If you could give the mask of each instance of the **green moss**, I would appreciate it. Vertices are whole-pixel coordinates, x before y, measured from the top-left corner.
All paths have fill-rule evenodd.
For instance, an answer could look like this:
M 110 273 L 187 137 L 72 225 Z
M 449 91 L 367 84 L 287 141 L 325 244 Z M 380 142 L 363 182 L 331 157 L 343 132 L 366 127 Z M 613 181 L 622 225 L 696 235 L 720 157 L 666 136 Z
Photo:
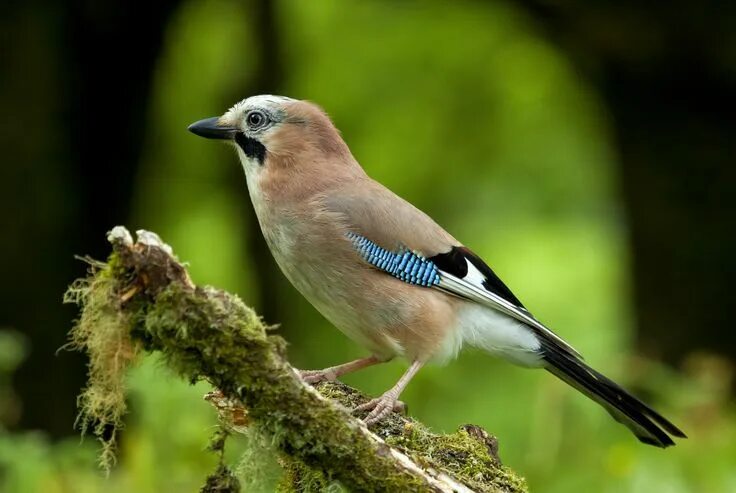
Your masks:
M 82 314 L 71 335 L 71 346 L 85 350 L 90 356 L 90 382 L 80 398 L 80 422 L 83 429 L 92 428 L 97 437 L 103 437 L 107 429 L 113 428 L 112 440 L 106 442 L 102 459 L 109 468 L 114 448 L 114 431 L 120 427 L 125 408 L 124 374 L 142 348 L 148 351 L 160 351 L 169 367 L 191 382 L 205 378 L 227 398 L 240 400 L 246 407 L 249 419 L 279 452 L 286 470 L 287 481 L 301 491 L 336 491 L 343 487 L 350 491 L 427 491 L 425 480 L 398 467 L 385 445 L 379 445 L 367 437 L 345 408 L 328 403 L 312 389 L 303 385 L 284 357 L 284 340 L 270 334 L 260 318 L 238 298 L 215 288 L 194 288 L 182 267 L 169 255 L 156 248 L 116 245 L 118 252 L 107 265 L 100 265 L 89 279 L 74 284 L 67 294 L 67 300 L 82 304 Z M 485 446 L 462 431 L 448 436 L 433 435 L 422 426 L 393 415 L 381 428 L 382 436 L 415 459 L 447 472 L 480 491 L 523 491 L 523 482 L 497 465 Z M 221 461 L 217 471 L 210 476 L 204 491 L 236 491 L 239 487 L 230 471 Z M 352 407 L 365 399 L 360 393 L 328 384 L 319 388 L 327 395 L 342 400 L 345 406 Z M 225 438 L 221 435 L 213 442 L 221 455 Z
M 267 334 L 266 328 L 257 315 L 237 298 L 212 288 L 192 289 L 178 283 L 172 283 L 160 290 L 148 301 L 144 290 L 122 305 L 118 299 L 127 286 L 117 285 L 108 268 L 96 273 L 92 279 L 75 284 L 67 297 L 83 304 L 82 315 L 72 334 L 73 346 L 85 349 L 92 359 L 89 384 L 80 400 L 80 419 L 83 426 L 95 421 L 106 425 L 96 425 L 95 433 L 102 437 L 105 426 L 119 428 L 125 408 L 123 377 L 140 344 L 147 350 L 161 350 L 168 365 L 190 382 L 205 378 L 226 395 L 238 397 L 245 403 L 250 415 L 270 434 L 279 449 L 302 460 L 306 465 L 323 471 L 328 479 L 343 479 L 357 489 L 377 491 L 387 478 L 406 491 L 423 487 L 421 480 L 396 469 L 391 461 L 376 455 L 374 448 L 351 422 L 343 411 L 327 405 L 300 383 L 282 356 L 284 344 L 281 339 Z M 362 467 L 381 471 L 380 480 L 364 479 L 353 473 Z M 106 447 L 103 458 L 109 466 L 111 449 Z
M 172 284 L 159 292 L 135 333 L 149 349 L 161 349 L 169 365 L 186 378 L 194 380 L 204 377 L 226 395 L 236 396 L 242 400 L 254 421 L 273 438 L 273 442 L 279 450 L 302 461 L 305 465 L 323 473 L 327 481 L 339 480 L 352 490 L 379 491 L 388 483 L 403 491 L 422 490 L 427 486 L 422 480 L 397 468 L 391 459 L 376 453 L 375 445 L 367 440 L 343 410 L 327 404 L 300 382 L 282 356 L 284 344 L 281 339 L 268 334 L 260 319 L 236 297 L 211 288 L 193 290 L 179 284 Z
M 390 445 L 404 452 L 416 462 L 443 471 L 479 492 L 518 492 L 527 490 L 525 481 L 508 468 L 503 467 L 486 440 L 470 434 L 464 427 L 452 434 L 442 435 L 433 433 L 424 425 L 411 419 L 393 413 L 376 432 Z M 348 408 L 353 408 L 367 401 L 367 396 L 339 382 L 324 382 L 317 386 L 320 393 Z
M 338 481 L 330 480 L 324 472 L 320 470 L 316 470 L 306 465 L 298 459 L 284 457 L 280 462 L 284 471 L 282 479 L 277 488 L 277 492 L 282 493 L 342 493 L 347 491 Z
M 425 462 L 434 467 L 437 467 L 479 492 L 514 491 L 526 491 L 526 483 L 511 471 L 501 466 L 496 458 L 492 456 L 487 445 L 463 429 L 447 435 L 437 435 L 430 432 L 423 425 L 413 422 L 406 425 L 402 433 L 392 435 L 386 438 L 386 442 L 401 449 L 419 463 Z

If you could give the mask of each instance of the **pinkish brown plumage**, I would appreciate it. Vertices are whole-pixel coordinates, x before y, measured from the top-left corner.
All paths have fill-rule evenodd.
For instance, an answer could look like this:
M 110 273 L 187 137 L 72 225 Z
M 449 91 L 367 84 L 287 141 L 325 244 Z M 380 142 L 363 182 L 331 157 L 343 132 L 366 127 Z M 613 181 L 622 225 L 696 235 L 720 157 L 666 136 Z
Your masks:
M 363 170 L 326 114 L 313 103 L 264 94 L 243 100 L 219 118 L 199 121 L 189 129 L 205 137 L 226 139 L 234 143 L 246 176 L 247 185 L 265 240 L 284 275 L 331 323 L 369 351 L 371 356 L 323 370 L 301 373 L 309 383 L 331 378 L 400 356 L 412 363 L 397 385 L 359 409 L 370 411 L 365 422 L 372 423 L 392 411 L 402 390 L 427 361 L 453 358 L 466 343 L 525 367 L 544 367 L 603 406 L 643 442 L 665 447 L 674 443 L 668 434 L 684 436 L 674 425 L 583 362 L 575 350 L 532 316 L 493 271 L 479 258 L 422 212 L 371 178 Z

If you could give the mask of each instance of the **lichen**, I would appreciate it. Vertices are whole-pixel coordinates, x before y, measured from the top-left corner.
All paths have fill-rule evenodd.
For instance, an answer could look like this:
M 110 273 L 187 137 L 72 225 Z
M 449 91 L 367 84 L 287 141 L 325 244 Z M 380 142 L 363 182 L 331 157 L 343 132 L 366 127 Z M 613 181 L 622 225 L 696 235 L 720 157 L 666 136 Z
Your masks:
M 275 491 L 280 479 L 283 475 L 282 461 L 274 447 L 269 436 L 264 433 L 257 424 L 252 423 L 246 428 L 239 428 L 237 433 L 241 435 L 245 446 L 240 450 L 236 473 L 242 484 L 244 491 Z
M 114 254 L 108 264 L 90 263 L 91 276 L 75 281 L 68 289 L 64 296 L 64 302 L 77 304 L 84 308 L 70 333 L 69 341 L 65 348 L 84 351 L 88 356 L 88 383 L 78 398 L 78 415 L 76 423 L 84 434 L 90 432 L 101 441 L 100 465 L 108 472 L 115 461 L 117 431 L 123 426 L 122 418 L 127 409 L 125 398 L 126 393 L 125 380 L 126 372 L 135 361 L 139 351 L 139 344 L 131 339 L 130 330 L 134 323 L 130 312 L 121 310 L 117 291 L 118 281 L 115 275 L 118 263 Z
M 207 478 L 204 485 L 200 490 L 201 493 L 239 493 L 241 489 L 241 484 L 237 477 L 225 461 L 225 445 L 231 433 L 223 426 L 219 426 L 210 439 L 208 450 L 214 453 L 218 456 L 218 464 L 216 470 L 211 474 Z
M 232 471 L 227 465 L 220 463 L 215 471 L 207 477 L 205 484 L 200 490 L 201 493 L 238 493 L 242 490 L 238 479 Z

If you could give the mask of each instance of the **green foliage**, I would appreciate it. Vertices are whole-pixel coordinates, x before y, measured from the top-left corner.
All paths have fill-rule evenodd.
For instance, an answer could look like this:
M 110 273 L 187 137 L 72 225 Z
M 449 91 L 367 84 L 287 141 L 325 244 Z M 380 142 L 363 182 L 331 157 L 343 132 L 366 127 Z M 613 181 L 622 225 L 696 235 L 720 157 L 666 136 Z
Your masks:
M 503 2 L 380 1 L 334 0 L 315 2 L 280 0 L 278 4 L 279 38 L 288 69 L 284 86 L 267 89 L 318 102 L 332 115 L 352 150 L 370 174 L 435 217 L 449 231 L 483 256 L 533 312 L 581 351 L 593 366 L 630 386 L 684 429 L 691 438 L 664 452 L 642 446 L 603 411 L 545 373 L 518 369 L 471 351 L 444 368 L 424 368 L 403 395 L 412 414 L 438 431 L 452 431 L 471 421 L 498 435 L 503 461 L 527 477 L 531 491 L 669 492 L 736 491 L 733 460 L 736 455 L 736 416 L 728 389 L 733 370 L 696 357 L 683 375 L 630 356 L 632 330 L 627 229 L 621 218 L 613 145 L 605 111 L 591 87 L 520 11 Z M 240 89 L 258 76 L 254 71 L 259 42 L 250 31 L 250 7 L 234 0 L 206 0 L 185 3 L 166 32 L 166 46 L 158 65 L 146 132 L 148 142 L 137 187 L 135 223 L 163 234 L 190 263 L 194 279 L 236 292 L 258 310 L 262 295 L 256 284 L 244 212 L 245 180 L 233 187 L 239 164 L 229 150 L 189 136 L 184 129 L 191 121 L 221 113 Z M 40 433 L 0 433 L 0 490 L 16 492 L 120 492 L 196 491 L 218 460 L 202 448 L 216 423 L 210 406 L 200 399 L 209 387 L 182 383 L 150 357 L 129 377 L 131 415 L 120 438 L 120 461 L 107 480 L 94 468 L 95 446 L 74 439 L 53 444 Z M 281 332 L 290 343 L 289 358 L 302 368 L 321 368 L 365 354 L 333 329 L 293 289 L 282 303 Z M 273 491 L 279 479 L 278 464 L 259 438 L 228 443 L 231 463 L 244 453 L 243 491 Z M 398 361 L 349 377 L 346 381 L 376 396 L 393 384 L 404 368 Z M 17 360 L 20 345 L 0 339 L 0 362 Z M 7 381 L 13 365 L 0 364 L 0 385 Z
M 26 357 L 28 350 L 28 344 L 24 336 L 17 332 L 10 330 L 3 330 L 0 326 L 0 423 L 14 422 L 17 418 L 20 410 L 16 397 L 11 385 L 11 374 Z

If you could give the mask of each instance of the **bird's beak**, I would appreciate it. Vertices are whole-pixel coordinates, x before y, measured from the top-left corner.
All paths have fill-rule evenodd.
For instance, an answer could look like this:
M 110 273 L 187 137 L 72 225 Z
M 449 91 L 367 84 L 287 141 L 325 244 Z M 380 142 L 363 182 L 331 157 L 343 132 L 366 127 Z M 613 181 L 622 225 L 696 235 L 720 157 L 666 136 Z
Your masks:
M 197 121 L 189 126 L 188 130 L 196 135 L 211 139 L 233 139 L 238 130 L 236 127 L 219 124 L 220 117 L 214 117 Z

